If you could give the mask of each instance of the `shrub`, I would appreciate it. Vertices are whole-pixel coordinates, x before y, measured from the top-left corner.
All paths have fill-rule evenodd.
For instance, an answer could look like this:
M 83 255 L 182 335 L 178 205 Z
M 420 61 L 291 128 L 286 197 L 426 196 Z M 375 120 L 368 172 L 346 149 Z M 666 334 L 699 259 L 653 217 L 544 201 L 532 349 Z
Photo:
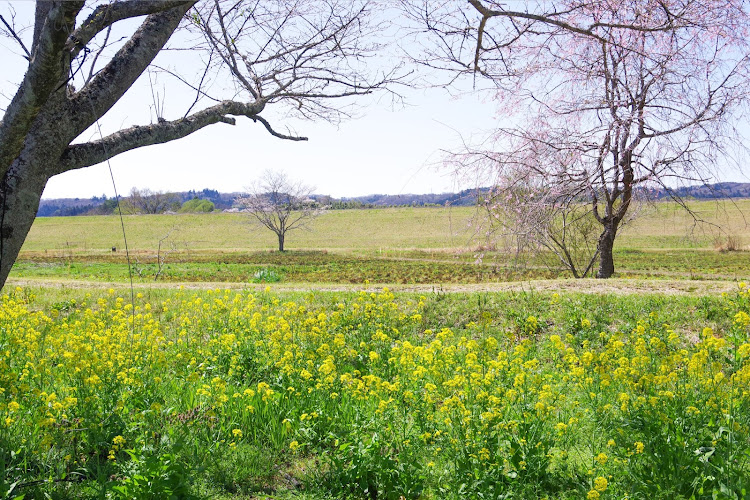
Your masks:
M 194 198 L 189 200 L 182 204 L 181 208 L 179 210 L 180 213 L 209 213 L 213 211 L 215 207 L 213 202 L 209 200 L 205 200 Z

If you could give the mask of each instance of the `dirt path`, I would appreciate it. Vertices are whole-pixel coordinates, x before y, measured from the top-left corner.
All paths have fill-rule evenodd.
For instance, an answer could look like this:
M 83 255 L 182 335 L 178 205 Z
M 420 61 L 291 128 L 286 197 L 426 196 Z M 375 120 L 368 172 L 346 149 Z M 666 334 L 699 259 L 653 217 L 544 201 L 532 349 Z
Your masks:
M 692 280 L 618 279 L 601 280 L 593 279 L 544 279 L 524 281 L 474 284 L 417 285 L 399 284 L 383 285 L 285 283 L 262 284 L 218 282 L 169 282 L 135 283 L 135 289 L 165 289 L 183 287 L 187 289 L 249 289 L 262 290 L 268 286 L 274 291 L 362 291 L 379 291 L 385 286 L 395 292 L 430 293 L 458 293 L 516 291 L 573 292 L 580 293 L 621 294 L 711 295 L 737 290 L 738 284 L 732 281 Z M 8 279 L 6 287 L 107 288 L 121 289 L 130 287 L 128 283 L 40 278 Z

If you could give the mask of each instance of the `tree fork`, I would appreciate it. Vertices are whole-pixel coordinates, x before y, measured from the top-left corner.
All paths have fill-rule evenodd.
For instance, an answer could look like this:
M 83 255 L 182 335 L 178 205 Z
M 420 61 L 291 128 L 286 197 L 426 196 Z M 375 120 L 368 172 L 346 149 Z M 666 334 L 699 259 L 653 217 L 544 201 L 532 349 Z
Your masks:
M 71 94 L 67 82 L 72 54 L 78 48 L 75 39 L 68 34 L 74 33 L 75 17 L 83 6 L 83 1 L 71 2 L 41 2 L 37 5 L 34 41 L 29 68 L 0 125 L 0 288 L 4 285 L 35 218 L 43 190 L 50 177 L 67 169 L 61 167 L 61 158 L 69 144 L 86 128 L 92 124 L 107 110 L 109 106 L 92 115 L 95 107 L 88 86 L 76 94 Z M 132 53 L 140 58 L 130 69 L 121 88 L 117 88 L 116 79 L 108 90 L 104 101 L 119 99 L 132 84 L 134 70 L 142 72 L 161 49 L 192 2 L 178 6 L 156 17 L 149 15 L 141 28 L 156 24 L 169 33 L 155 33 L 163 36 L 153 36 L 148 47 Z M 89 108 L 74 105 L 74 101 L 83 97 L 88 99 Z M 77 123 L 84 114 L 86 123 Z M 163 6 L 155 6 L 156 11 L 163 11 Z M 139 30 L 134 37 L 143 32 Z M 115 70 L 112 75 L 118 77 Z

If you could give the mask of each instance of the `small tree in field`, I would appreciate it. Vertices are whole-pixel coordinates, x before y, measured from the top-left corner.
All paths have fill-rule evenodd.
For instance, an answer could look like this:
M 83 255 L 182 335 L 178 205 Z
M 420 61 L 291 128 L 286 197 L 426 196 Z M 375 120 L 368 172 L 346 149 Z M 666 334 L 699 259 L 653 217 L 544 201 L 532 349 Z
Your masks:
M 669 189 L 676 182 L 705 182 L 742 142 L 734 127 L 750 94 L 750 50 L 746 33 L 750 30 L 750 18 L 744 1 L 650 0 L 602 1 L 565 0 L 560 2 L 477 0 L 435 4 L 419 0 L 402 0 L 436 41 L 429 54 L 420 56 L 426 65 L 449 71 L 452 79 L 466 73 L 478 83 L 488 82 L 497 99 L 502 121 L 486 147 L 476 148 L 451 156 L 458 173 L 491 172 L 497 194 L 513 188 L 517 179 L 530 179 L 536 193 L 513 200 L 512 210 L 523 216 L 506 219 L 518 222 L 516 231 L 538 230 L 536 237 L 559 249 L 546 224 L 534 224 L 534 218 L 546 213 L 544 219 L 558 224 L 571 207 L 569 200 L 585 202 L 600 231 L 591 255 L 598 260 L 597 277 L 608 278 L 614 274 L 614 242 L 636 194 L 657 187 Z
M 278 239 L 278 251 L 285 252 L 285 240 L 287 231 L 307 227 L 310 222 L 325 210 L 311 197 L 314 188 L 289 179 L 285 173 L 281 172 L 266 171 L 256 183 L 248 189 L 247 193 L 237 199 L 237 204 L 258 223 L 275 233 Z

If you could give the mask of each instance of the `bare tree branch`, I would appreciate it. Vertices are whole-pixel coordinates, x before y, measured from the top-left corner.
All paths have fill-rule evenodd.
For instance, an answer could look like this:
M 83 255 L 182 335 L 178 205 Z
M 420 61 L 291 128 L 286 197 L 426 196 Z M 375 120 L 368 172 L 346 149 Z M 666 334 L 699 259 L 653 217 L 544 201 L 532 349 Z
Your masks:
M 96 53 L 91 64 L 88 76 L 86 79 L 86 83 L 90 82 L 94 75 L 94 72 L 96 68 L 96 64 L 99 58 L 107 46 L 108 41 L 111 34 L 111 25 L 107 27 L 105 36 L 100 48 Z
M 26 55 L 26 59 L 29 60 L 31 59 L 31 55 L 29 51 L 22 40 L 18 35 L 14 29 L 5 19 L 1 14 L 0 19 L 5 26 L 11 36 L 16 40 L 23 50 Z
M 296 136 L 292 136 L 279 133 L 275 131 L 267 120 L 260 116 L 257 115 L 252 117 L 253 121 L 257 121 L 261 122 L 271 135 L 282 139 L 294 141 L 306 141 L 309 139 L 306 137 Z
M 210 57 L 209 62 L 204 69 L 201 79 L 197 87 L 190 83 L 182 76 L 171 70 L 155 64 L 150 67 L 163 72 L 173 77 L 193 90 L 196 91 L 196 98 L 184 116 L 187 116 L 200 98 L 202 96 L 216 102 L 221 102 L 221 100 L 210 95 L 203 91 L 201 87 L 202 87 L 207 74 L 210 69 Z
M 160 12 L 184 5 L 192 5 L 197 0 L 128 0 L 119 1 L 98 6 L 81 25 L 70 35 L 71 45 L 71 57 L 73 58 L 98 34 L 118 22 L 126 19 L 148 15 Z
M 70 100 L 70 108 L 79 110 L 73 123 L 77 126 L 77 136 L 94 123 L 95 119 L 108 111 L 123 95 L 146 69 L 166 43 L 193 2 L 181 2 L 179 6 L 156 14 L 150 14 L 127 43 L 122 47 L 102 70 Z
M 382 49 L 382 44 L 375 42 L 377 30 L 387 28 L 382 21 L 372 22 L 371 5 L 365 0 L 350 2 L 335 0 L 293 4 L 260 2 L 247 9 L 243 2 L 214 1 L 196 9 L 196 20 L 191 28 L 201 33 L 210 49 L 216 52 L 240 92 L 253 100 L 285 105 L 292 114 L 306 119 L 314 118 L 335 121 L 350 114 L 341 107 L 328 105 L 326 101 L 368 94 L 404 80 L 405 76 L 397 67 L 377 74 L 366 62 Z M 363 38 L 373 40 L 367 45 L 362 43 Z
M 54 175 L 70 170 L 84 167 L 102 162 L 120 153 L 145 146 L 163 143 L 185 137 L 200 129 L 218 122 L 234 125 L 236 120 L 226 115 L 239 116 L 246 116 L 254 120 L 262 120 L 265 126 L 268 122 L 257 115 L 263 109 L 253 104 L 247 104 L 230 101 L 225 101 L 216 105 L 197 112 L 190 116 L 172 121 L 162 121 L 151 125 L 131 127 L 117 132 L 102 139 L 82 144 L 75 144 L 68 147 L 63 154 Z M 306 140 L 306 138 L 289 137 L 290 140 Z M 281 138 L 288 138 L 280 134 L 273 134 Z M 270 129 L 270 124 L 265 127 Z

